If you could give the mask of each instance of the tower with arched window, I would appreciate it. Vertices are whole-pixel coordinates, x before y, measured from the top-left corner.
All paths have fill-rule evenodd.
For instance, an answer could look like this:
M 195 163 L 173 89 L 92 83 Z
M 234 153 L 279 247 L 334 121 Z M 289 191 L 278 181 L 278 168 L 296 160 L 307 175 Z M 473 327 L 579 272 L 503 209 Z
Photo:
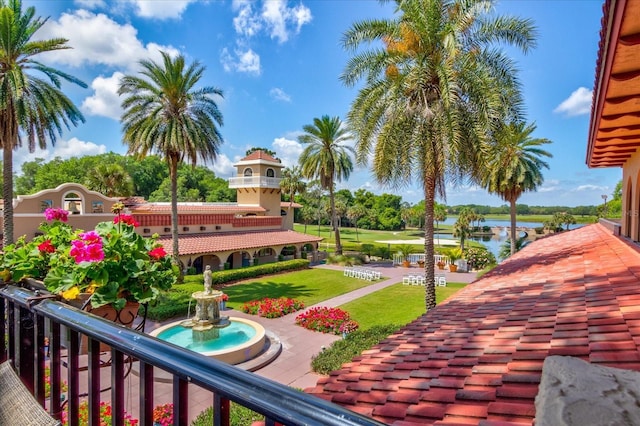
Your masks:
M 237 201 L 238 205 L 257 205 L 265 209 L 265 216 L 277 216 L 281 215 L 281 192 L 280 188 L 281 172 L 284 167 L 280 161 L 263 151 L 259 150 L 253 152 L 235 164 L 237 171 L 237 177 L 229 178 L 229 187 L 237 190 Z

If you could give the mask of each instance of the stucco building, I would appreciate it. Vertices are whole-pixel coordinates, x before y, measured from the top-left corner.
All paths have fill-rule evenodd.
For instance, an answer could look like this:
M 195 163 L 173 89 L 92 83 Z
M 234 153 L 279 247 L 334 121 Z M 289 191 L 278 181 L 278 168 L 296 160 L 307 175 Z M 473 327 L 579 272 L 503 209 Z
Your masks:
M 178 204 L 179 245 L 180 259 L 185 267 L 193 267 L 199 272 L 207 265 L 211 265 L 212 269 L 235 268 L 293 258 L 307 257 L 313 260 L 318 258 L 318 243 L 322 239 L 293 231 L 293 211 L 299 205 L 281 201 L 280 183 L 283 166 L 280 161 L 262 151 L 255 151 L 235 164 L 238 177 L 229 178 L 229 186 L 237 191 L 237 203 L 211 203 L 191 202 Z M 170 253 L 172 244 L 171 231 L 171 203 L 148 202 L 138 197 L 122 198 L 107 197 L 76 183 L 66 183 L 55 188 L 41 191 L 35 194 L 18 196 L 14 201 L 14 235 L 32 238 L 38 233 L 38 226 L 43 220 L 43 212 L 50 207 L 60 207 L 70 212 L 69 223 L 76 228 L 91 230 L 98 222 L 113 219 L 111 208 L 115 202 L 124 202 L 127 213 L 133 215 L 140 225 L 136 231 L 145 236 L 160 235 L 159 241 Z

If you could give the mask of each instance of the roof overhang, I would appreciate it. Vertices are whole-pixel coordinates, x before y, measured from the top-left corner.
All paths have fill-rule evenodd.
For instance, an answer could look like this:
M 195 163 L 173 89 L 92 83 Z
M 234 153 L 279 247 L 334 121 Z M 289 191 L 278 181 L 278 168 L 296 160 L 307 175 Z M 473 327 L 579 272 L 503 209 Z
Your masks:
M 589 167 L 621 167 L 640 148 L 640 0 L 607 0 L 603 7 L 601 35 L 596 70 L 596 77 L 593 98 L 586 162 Z

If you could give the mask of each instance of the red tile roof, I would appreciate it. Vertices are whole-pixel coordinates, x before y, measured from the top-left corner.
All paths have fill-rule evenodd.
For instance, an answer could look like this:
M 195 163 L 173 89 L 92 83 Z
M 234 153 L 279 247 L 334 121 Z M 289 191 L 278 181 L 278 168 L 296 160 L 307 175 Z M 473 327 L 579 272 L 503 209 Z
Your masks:
M 541 239 L 529 245 L 482 278 L 342 367 L 306 391 L 387 423 L 398 425 L 437 424 L 507 424 L 502 422 L 532 424 L 535 414 L 534 400 L 540 380 L 543 361 L 549 355 L 576 356 L 593 363 L 640 371 L 640 256 L 638 247 L 614 236 L 602 224 L 593 225 Z
M 241 159 L 240 161 L 258 160 L 262 160 L 279 163 L 280 161 L 281 160 L 275 158 L 267 153 L 261 150 L 256 150 L 247 156 Z
M 265 208 L 255 205 L 243 205 L 229 204 L 229 205 L 213 203 L 192 203 L 190 204 L 178 203 L 178 214 L 191 213 L 236 213 L 240 214 L 249 212 L 253 213 L 266 212 Z M 129 207 L 132 213 L 138 214 L 171 213 L 171 203 L 145 203 L 143 204 L 133 205 Z
M 254 249 L 268 247 L 272 247 L 278 245 L 286 245 L 318 242 L 323 238 L 315 237 L 289 230 L 276 230 L 274 231 L 236 232 L 209 234 L 187 235 L 183 235 L 179 237 L 179 251 L 181 255 L 186 255 L 218 252 L 232 250 Z M 157 240 L 168 252 L 172 251 L 172 241 L 171 237 L 162 237 Z

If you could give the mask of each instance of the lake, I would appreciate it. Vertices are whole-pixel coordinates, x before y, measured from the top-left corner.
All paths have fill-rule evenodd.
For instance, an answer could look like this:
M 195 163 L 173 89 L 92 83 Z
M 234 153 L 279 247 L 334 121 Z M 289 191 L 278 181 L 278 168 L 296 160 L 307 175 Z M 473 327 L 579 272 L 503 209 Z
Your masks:
M 470 240 L 478 242 L 486 246 L 489 251 L 493 253 L 497 260 L 499 261 L 498 254 L 502 245 L 508 238 L 508 233 L 505 231 L 497 235 L 477 237 L 471 237 Z M 491 219 L 480 223 L 480 226 L 498 227 L 505 228 L 510 227 L 510 220 L 495 220 Z M 544 225 L 539 222 L 532 222 L 516 221 L 516 227 L 518 228 L 522 227 L 531 228 L 541 227 Z M 446 225 L 453 225 L 457 219 L 457 217 L 447 217 L 446 221 L 439 223 Z M 437 240 L 438 237 L 451 239 L 451 234 L 435 234 L 433 238 Z M 569 226 L 569 229 L 575 229 L 584 226 L 584 224 L 574 224 Z

